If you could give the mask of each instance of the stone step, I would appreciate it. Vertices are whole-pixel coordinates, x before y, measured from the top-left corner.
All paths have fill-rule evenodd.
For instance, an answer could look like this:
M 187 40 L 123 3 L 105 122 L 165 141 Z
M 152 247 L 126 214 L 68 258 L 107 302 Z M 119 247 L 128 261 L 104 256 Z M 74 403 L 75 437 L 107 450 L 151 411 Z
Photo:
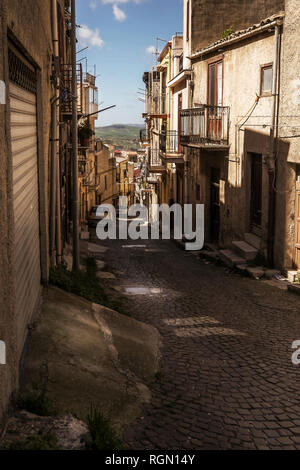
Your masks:
M 287 273 L 287 278 L 289 282 L 294 283 L 298 281 L 298 271 L 292 270 L 288 270 Z
M 232 250 L 228 249 L 224 250 L 219 251 L 219 256 L 222 262 L 227 266 L 231 268 L 235 267 L 237 265 L 246 265 L 246 260 L 237 255 L 237 253 Z
M 257 267 L 248 267 L 247 270 L 248 273 L 251 278 L 258 280 L 264 277 L 265 273 L 265 271 L 263 267 L 259 267 L 259 266 Z
M 250 245 L 257 249 L 258 251 L 261 247 L 261 238 L 256 235 L 252 233 L 245 233 L 244 236 L 245 241 Z
M 298 295 L 300 295 L 300 285 L 296 284 L 288 284 L 287 288 L 288 288 L 289 291 L 294 293 Z
M 248 261 L 253 261 L 256 257 L 258 253 L 258 250 L 249 244 L 244 241 L 236 241 L 232 242 L 233 247 L 237 254 L 243 258 Z

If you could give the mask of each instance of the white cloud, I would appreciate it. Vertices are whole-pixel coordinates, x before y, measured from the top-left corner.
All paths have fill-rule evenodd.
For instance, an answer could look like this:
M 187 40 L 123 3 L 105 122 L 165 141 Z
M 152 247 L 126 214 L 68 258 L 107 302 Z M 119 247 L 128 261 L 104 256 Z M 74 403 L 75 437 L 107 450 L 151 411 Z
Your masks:
M 127 17 L 124 11 L 119 8 L 117 4 L 113 4 L 113 12 L 116 20 L 122 22 L 125 20 L 126 20 Z
M 149 54 L 153 54 L 157 53 L 157 51 L 156 47 L 152 45 L 153 46 L 150 46 L 146 48 L 146 52 Z
M 91 0 L 89 4 L 90 8 L 94 11 L 95 11 L 98 5 L 98 4 L 97 0 Z
M 121 22 L 125 20 L 126 20 L 127 16 L 125 12 L 119 7 L 119 5 L 123 5 L 129 3 L 140 4 L 148 0 L 90 0 L 89 5 L 92 10 L 95 11 L 98 5 L 102 2 L 102 4 L 107 5 L 112 5 L 113 13 L 116 20 Z
M 90 45 L 91 46 L 99 47 L 99 48 L 103 47 L 104 43 L 103 39 L 100 37 L 99 30 L 97 29 L 93 30 L 86 25 L 81 25 L 81 26 L 78 30 L 78 39 L 80 44 L 85 47 Z

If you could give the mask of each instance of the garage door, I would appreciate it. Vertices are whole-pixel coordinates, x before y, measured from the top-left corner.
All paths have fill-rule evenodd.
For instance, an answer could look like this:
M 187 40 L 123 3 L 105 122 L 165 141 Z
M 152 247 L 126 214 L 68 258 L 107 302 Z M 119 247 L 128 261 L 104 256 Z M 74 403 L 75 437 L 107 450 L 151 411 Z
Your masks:
M 16 278 L 16 298 L 18 334 L 18 345 L 22 345 L 25 338 L 28 323 L 38 303 L 41 289 L 40 254 L 39 225 L 38 165 L 37 154 L 37 131 L 36 90 L 35 72 L 19 57 L 9 50 L 10 78 L 10 108 L 11 142 L 13 170 L 13 187 L 15 234 Z

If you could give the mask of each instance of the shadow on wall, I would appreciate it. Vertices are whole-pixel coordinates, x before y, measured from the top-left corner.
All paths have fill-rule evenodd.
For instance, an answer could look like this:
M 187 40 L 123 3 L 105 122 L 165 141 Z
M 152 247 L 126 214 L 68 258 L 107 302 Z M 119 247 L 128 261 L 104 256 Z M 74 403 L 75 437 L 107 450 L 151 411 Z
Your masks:
M 237 185 L 230 182 L 229 166 L 227 167 L 225 196 L 220 205 L 220 213 L 221 223 L 220 242 L 227 245 L 233 240 L 244 240 L 244 233 L 251 232 L 261 237 L 261 254 L 266 258 L 274 250 L 274 260 L 277 267 L 283 267 L 287 251 L 291 260 L 293 256 L 293 249 L 287 235 L 287 222 L 286 191 L 285 193 L 287 160 L 290 144 L 282 140 L 278 140 L 276 144 L 276 180 L 271 170 L 272 166 L 269 158 L 270 138 L 268 134 L 248 129 L 244 129 L 244 148 L 241 163 L 236 165 L 240 174 L 240 180 Z M 274 249 L 276 245 L 276 253 Z

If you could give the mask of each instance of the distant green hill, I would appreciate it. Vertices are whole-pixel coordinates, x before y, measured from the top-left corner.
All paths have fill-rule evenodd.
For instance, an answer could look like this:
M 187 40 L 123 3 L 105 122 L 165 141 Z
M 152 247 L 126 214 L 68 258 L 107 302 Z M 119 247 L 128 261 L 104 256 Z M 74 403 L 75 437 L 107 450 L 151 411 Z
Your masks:
M 95 128 L 95 134 L 96 138 L 102 138 L 106 143 L 110 143 L 128 150 L 136 150 L 139 146 L 139 142 L 140 130 L 145 126 L 141 125 L 129 125 L 118 124 L 114 125 L 100 127 Z

